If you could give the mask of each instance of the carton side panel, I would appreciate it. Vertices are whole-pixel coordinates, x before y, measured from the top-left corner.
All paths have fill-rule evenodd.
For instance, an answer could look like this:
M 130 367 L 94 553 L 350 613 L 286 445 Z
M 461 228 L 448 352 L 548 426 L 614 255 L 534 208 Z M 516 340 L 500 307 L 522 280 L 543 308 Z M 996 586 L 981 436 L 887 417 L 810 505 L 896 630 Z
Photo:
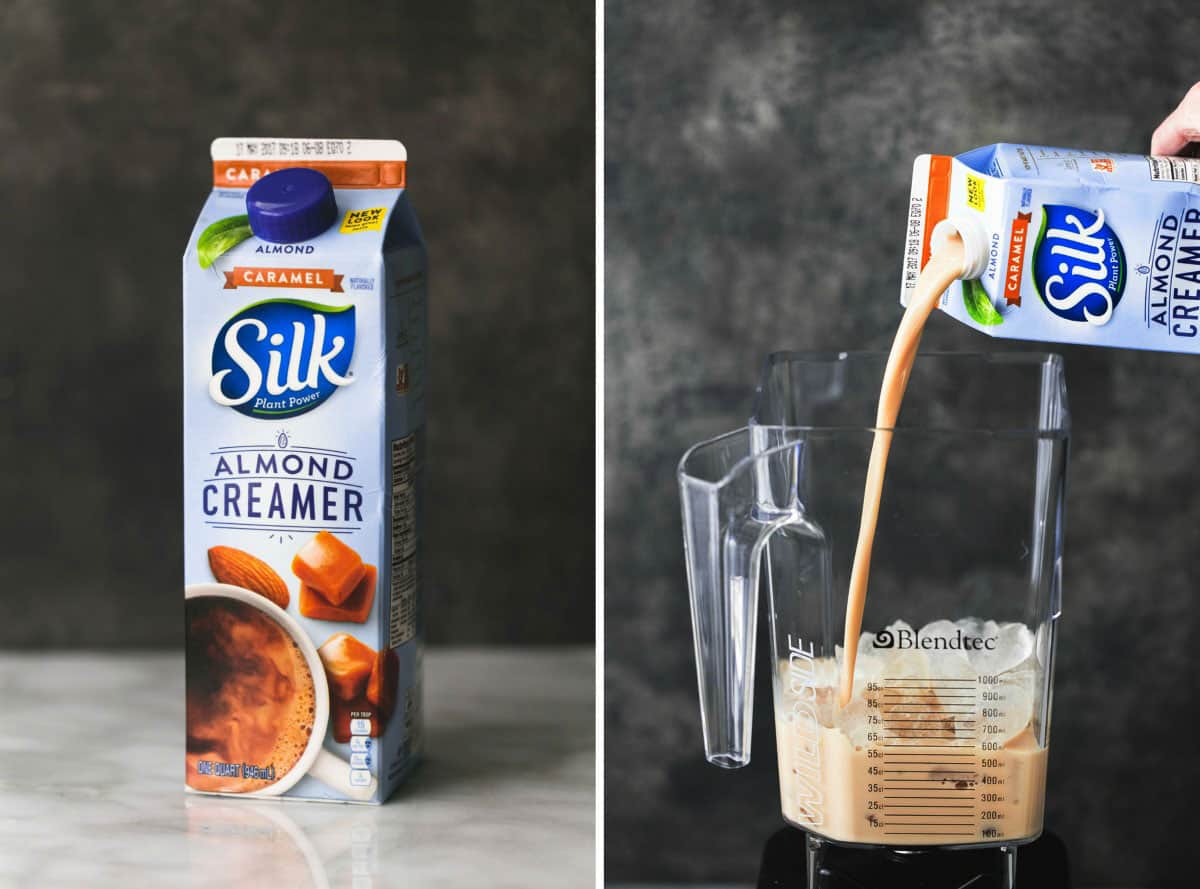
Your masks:
M 428 322 L 427 301 L 427 257 L 420 230 L 408 199 L 403 193 L 395 205 L 385 240 L 383 274 L 386 284 L 387 378 L 385 444 L 391 468 L 390 483 L 386 492 L 390 525 L 388 548 L 390 559 L 386 588 L 389 612 L 381 625 L 381 648 L 394 649 L 399 673 L 395 711 L 381 740 L 387 756 L 381 762 L 381 791 L 388 796 L 417 763 L 421 750 L 422 721 L 423 597 L 427 582 L 423 537 L 424 526 L 426 446 L 425 421 Z

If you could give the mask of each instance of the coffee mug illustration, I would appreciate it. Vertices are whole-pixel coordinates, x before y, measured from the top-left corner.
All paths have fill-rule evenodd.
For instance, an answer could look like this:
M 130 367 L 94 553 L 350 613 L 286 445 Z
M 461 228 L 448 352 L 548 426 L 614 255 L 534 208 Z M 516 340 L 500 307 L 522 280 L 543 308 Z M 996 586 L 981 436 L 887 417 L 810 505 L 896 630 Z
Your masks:
M 185 587 L 187 634 L 187 789 L 255 797 L 280 796 L 307 775 L 352 800 L 371 800 L 378 786 L 375 777 L 365 786 L 350 785 L 350 764 L 323 747 L 330 718 L 330 694 L 324 666 L 312 641 L 297 622 L 280 607 L 257 593 L 230 584 L 202 583 Z

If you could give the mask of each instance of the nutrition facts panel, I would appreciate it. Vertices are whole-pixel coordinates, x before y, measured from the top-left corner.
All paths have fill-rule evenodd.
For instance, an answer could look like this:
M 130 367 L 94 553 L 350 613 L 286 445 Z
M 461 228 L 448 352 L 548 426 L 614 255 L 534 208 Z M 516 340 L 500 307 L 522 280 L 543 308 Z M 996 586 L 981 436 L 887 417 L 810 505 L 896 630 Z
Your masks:
M 391 603 L 389 619 L 389 647 L 394 648 L 412 639 L 416 634 L 418 576 L 416 560 L 417 542 L 416 536 L 417 514 L 416 494 L 417 458 L 416 433 L 391 441 Z
M 1200 160 L 1189 158 L 1152 156 L 1147 158 L 1150 168 L 1151 179 L 1157 181 L 1168 181 L 1200 183 Z

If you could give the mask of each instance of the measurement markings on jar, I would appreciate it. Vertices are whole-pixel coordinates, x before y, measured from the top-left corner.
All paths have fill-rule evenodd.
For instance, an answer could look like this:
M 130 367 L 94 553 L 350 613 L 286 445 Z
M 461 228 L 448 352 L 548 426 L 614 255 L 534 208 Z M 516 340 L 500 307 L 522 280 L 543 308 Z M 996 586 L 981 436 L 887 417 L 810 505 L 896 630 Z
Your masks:
M 936 805 L 931 805 L 927 803 L 883 803 L 883 809 L 974 809 L 974 805 L 969 804 L 965 805 L 948 805 L 940 803 Z M 885 797 L 882 799 L 943 799 L 943 797 Z
M 973 713 L 975 708 L 971 705 L 965 704 L 949 704 L 942 707 L 943 711 L 948 712 Z M 893 707 L 889 712 L 900 714 L 924 714 L 930 712 L 925 709 L 901 709 Z
M 970 803 L 973 808 L 974 804 L 974 793 L 958 794 L 941 794 L 936 797 L 930 797 L 929 793 L 924 793 L 917 795 L 902 795 L 898 793 L 884 794 L 883 799 L 916 799 L 934 801 L 939 804 L 949 804 Z
M 870 707 L 878 712 L 879 732 L 867 736 L 879 748 L 867 754 L 880 763 L 870 771 L 880 783 L 871 786 L 879 793 L 877 808 L 882 816 L 877 825 L 885 836 L 940 839 L 975 838 L 977 830 L 980 774 L 979 747 L 979 699 L 975 680 L 926 677 L 887 677 L 873 689 L 879 697 Z
M 885 677 L 882 685 L 884 714 L 880 720 L 883 741 L 922 741 L 932 745 L 947 747 L 975 741 L 977 700 L 973 680 L 926 677 Z

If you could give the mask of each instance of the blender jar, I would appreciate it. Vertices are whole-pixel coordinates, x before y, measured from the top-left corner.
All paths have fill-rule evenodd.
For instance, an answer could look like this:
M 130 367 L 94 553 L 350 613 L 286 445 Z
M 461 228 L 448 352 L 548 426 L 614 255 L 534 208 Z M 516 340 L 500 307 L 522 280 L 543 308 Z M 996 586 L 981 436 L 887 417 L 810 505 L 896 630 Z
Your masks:
M 901 415 L 892 437 L 861 631 L 855 643 L 853 674 L 842 644 L 848 592 L 878 395 L 887 355 L 870 353 L 771 355 L 763 373 L 749 426 L 690 448 L 678 467 L 706 756 L 714 764 L 733 769 L 749 762 L 758 589 L 767 591 L 781 800 L 784 819 L 821 840 L 890 847 L 1014 845 L 1037 838 L 1042 827 L 1056 623 L 1061 611 L 1061 549 L 1069 420 L 1061 357 L 1045 354 L 922 354 L 916 359 Z

